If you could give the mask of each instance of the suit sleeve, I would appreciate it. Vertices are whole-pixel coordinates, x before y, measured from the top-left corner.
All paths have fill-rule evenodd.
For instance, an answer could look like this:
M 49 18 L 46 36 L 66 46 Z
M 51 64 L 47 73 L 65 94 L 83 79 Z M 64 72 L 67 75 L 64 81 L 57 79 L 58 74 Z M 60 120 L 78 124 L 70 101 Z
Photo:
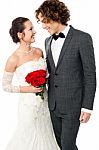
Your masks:
M 94 53 L 93 42 L 91 36 L 89 34 L 85 34 L 82 39 L 82 36 L 80 39 L 80 43 L 79 47 L 80 51 L 80 55 L 82 63 L 84 75 L 84 79 L 83 82 L 84 84 L 83 89 L 83 93 L 82 108 L 84 108 L 92 110 L 93 108 L 94 99 L 95 95 L 96 87 L 96 73 L 95 60 Z

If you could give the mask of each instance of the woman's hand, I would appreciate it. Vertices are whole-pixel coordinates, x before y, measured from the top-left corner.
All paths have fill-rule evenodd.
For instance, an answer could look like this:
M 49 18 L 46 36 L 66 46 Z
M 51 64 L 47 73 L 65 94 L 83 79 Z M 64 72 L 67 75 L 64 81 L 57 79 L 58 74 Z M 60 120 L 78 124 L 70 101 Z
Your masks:
M 40 87 L 28 86 L 20 86 L 20 93 L 37 93 L 42 91 L 44 89 Z

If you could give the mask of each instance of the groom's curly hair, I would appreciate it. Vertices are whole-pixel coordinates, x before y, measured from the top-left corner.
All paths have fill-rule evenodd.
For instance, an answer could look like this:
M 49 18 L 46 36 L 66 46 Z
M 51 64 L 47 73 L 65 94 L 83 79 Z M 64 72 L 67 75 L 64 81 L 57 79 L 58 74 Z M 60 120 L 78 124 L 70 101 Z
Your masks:
M 64 25 L 67 25 L 67 23 L 70 19 L 70 13 L 67 7 L 64 3 L 59 1 L 60 0 L 48 0 L 44 1 L 41 5 L 35 12 L 38 23 L 39 21 L 38 15 L 41 13 L 42 17 L 45 17 L 43 18 L 47 21 L 45 22 L 50 22 L 50 20 L 52 20 L 60 23 Z

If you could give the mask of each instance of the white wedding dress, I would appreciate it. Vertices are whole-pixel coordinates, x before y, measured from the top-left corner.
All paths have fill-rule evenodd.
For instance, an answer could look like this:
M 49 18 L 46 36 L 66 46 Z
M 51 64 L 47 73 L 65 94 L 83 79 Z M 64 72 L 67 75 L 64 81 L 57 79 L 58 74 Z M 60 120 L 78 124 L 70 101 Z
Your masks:
M 47 96 L 47 92 L 46 91 L 44 96 L 45 98 L 43 101 L 40 96 L 36 96 L 35 93 L 20 93 L 19 105 L 18 110 L 18 124 L 15 133 L 12 138 L 8 144 L 6 148 L 6 150 L 59 150 L 58 146 L 55 139 L 53 132 L 52 124 L 51 123 L 50 116 L 48 108 Z M 29 84 L 25 82 L 25 76 L 30 72 L 41 69 L 46 69 L 46 63 L 45 59 L 41 58 L 37 61 L 29 61 L 23 64 L 16 69 L 16 74 L 20 84 L 20 85 L 24 86 Z

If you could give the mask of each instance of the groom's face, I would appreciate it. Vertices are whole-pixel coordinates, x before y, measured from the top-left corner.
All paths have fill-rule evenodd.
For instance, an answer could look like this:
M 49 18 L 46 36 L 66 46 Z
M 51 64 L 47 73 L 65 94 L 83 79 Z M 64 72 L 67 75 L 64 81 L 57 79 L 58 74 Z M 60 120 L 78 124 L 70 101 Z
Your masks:
M 61 25 L 59 23 L 52 20 L 48 20 L 47 18 L 43 17 L 41 13 L 38 15 L 39 22 L 41 22 L 42 26 L 42 28 L 47 30 L 50 34 L 51 35 L 55 33 L 58 33 L 59 29 L 59 25 Z

